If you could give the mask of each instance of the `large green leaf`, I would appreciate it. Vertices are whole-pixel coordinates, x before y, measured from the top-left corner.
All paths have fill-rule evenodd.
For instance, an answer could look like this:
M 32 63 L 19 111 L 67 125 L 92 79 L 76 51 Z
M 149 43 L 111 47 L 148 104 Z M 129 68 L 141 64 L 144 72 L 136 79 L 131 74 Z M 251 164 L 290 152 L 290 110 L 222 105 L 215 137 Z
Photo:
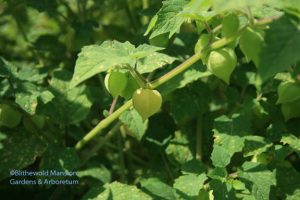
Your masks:
M 295 136 L 295 135 L 290 134 L 288 135 L 283 135 L 281 141 L 283 144 L 287 144 L 300 155 L 300 139 Z
M 38 156 L 40 156 L 46 149 L 46 145 L 44 141 L 38 135 L 27 132 L 25 129 L 15 129 L 10 131 L 5 132 L 5 137 L 2 133 L 2 139 L 5 139 L 1 142 L 3 147 L 0 151 L 0 158 L 1 162 L 0 169 L 0 179 L 6 178 L 6 177 L 10 176 L 10 170 L 19 170 L 26 167 L 34 162 Z
M 154 177 L 146 179 L 142 180 L 141 181 L 141 187 L 143 191 L 144 191 L 155 198 L 165 200 L 172 200 L 176 198 L 175 195 L 175 190 L 170 186 L 163 182 L 159 179 Z
M 152 46 L 145 44 L 141 45 L 136 48 L 131 43 L 127 42 L 122 43 L 117 41 L 106 41 L 99 45 L 95 45 L 85 46 L 80 53 L 78 58 L 76 62 L 75 68 L 72 80 L 70 87 L 74 87 L 80 83 L 93 76 L 101 72 L 107 71 L 109 69 L 116 66 L 123 65 L 128 65 L 133 67 L 137 60 L 151 55 L 155 55 L 157 60 L 156 62 L 161 61 L 155 65 L 157 68 L 162 66 L 167 63 L 172 62 L 171 57 L 160 55 L 162 54 L 153 54 L 157 51 L 162 50 L 162 48 Z M 143 65 L 143 71 L 149 72 L 148 66 L 153 68 L 150 71 L 154 70 L 153 66 L 149 66 L 149 63 Z
M 104 183 L 107 183 L 111 181 L 111 172 L 104 166 L 98 166 L 100 167 L 95 167 L 82 170 L 77 172 L 77 176 L 80 178 L 87 177 L 91 177 L 100 181 Z
M 93 198 L 88 198 L 91 200 L 107 200 L 111 199 L 116 200 L 123 200 L 127 199 L 134 200 L 151 200 L 152 198 L 148 195 L 145 193 L 144 193 L 138 189 L 134 186 L 132 186 L 124 184 L 118 182 L 114 182 L 109 184 L 104 185 L 105 191 L 99 194 Z
M 242 151 L 244 144 L 244 136 L 250 133 L 250 125 L 246 117 L 236 114 L 231 119 L 226 116 L 222 116 L 216 119 L 215 118 L 214 129 L 213 128 L 215 140 L 214 141 L 214 147 L 211 158 L 215 167 L 224 167 L 229 164 L 230 160 L 234 153 Z
M 157 14 L 157 18 L 155 21 L 155 25 L 151 24 L 149 25 L 153 26 L 152 31 L 150 38 L 154 38 L 154 37 L 165 33 L 169 33 L 169 38 L 178 31 L 179 31 L 181 26 L 185 20 L 185 17 L 179 14 L 187 3 L 187 1 L 185 0 L 168 0 L 163 2 L 163 6 L 162 7 Z
M 39 101 L 38 102 L 39 98 L 42 102 L 46 103 L 51 101 L 54 97 L 54 96 L 51 92 L 40 87 L 31 82 L 17 81 L 17 87 L 15 90 L 16 95 L 15 102 L 20 105 L 20 107 L 30 114 L 34 114 L 36 111 Z
M 261 51 L 259 64 L 258 67 L 258 71 L 263 81 L 265 81 L 273 76 L 277 73 L 289 69 L 295 63 L 300 60 L 300 26 L 299 22 L 285 16 L 274 22 L 270 25 L 270 29 L 266 31 L 265 41 L 265 45 Z
M 276 168 L 277 187 L 281 189 L 280 190 L 284 192 L 286 196 L 286 200 L 296 200 L 300 199 L 300 186 L 299 188 L 300 182 L 300 176 L 299 171 L 295 170 L 291 165 L 284 165 L 286 166 L 281 166 Z
M 182 197 L 180 198 L 183 199 L 191 199 L 196 197 L 199 193 L 202 188 L 204 183 L 207 178 L 205 174 L 195 175 L 197 174 L 186 174 L 188 175 L 183 175 L 177 178 L 174 183 L 174 187 L 177 191 L 178 196 Z
M 256 200 L 269 200 L 271 186 L 276 184 L 276 176 L 275 171 L 269 171 L 266 167 L 262 166 L 257 163 L 249 162 L 245 162 L 243 165 L 243 171 L 238 172 L 238 176 L 243 180 L 249 181 L 253 184 L 251 184 L 251 188 L 249 188 L 252 194 L 255 196 Z
M 198 82 L 194 82 L 187 87 L 182 88 L 178 90 L 177 90 L 171 94 L 171 103 L 170 101 L 171 113 L 172 117 L 174 118 L 177 124 L 183 124 L 195 117 L 201 114 L 206 112 L 208 110 L 208 106 L 209 98 L 210 91 L 207 85 L 199 81 Z
M 55 71 L 52 79 L 50 83 L 50 91 L 54 94 L 55 98 L 51 101 L 42 106 L 42 110 L 54 121 L 61 124 L 65 124 L 65 125 L 78 122 L 84 119 L 89 112 L 90 108 L 92 104 L 88 88 L 84 84 L 77 87 L 70 89 L 69 85 L 70 85 L 71 74 L 66 71 Z
M 43 170 L 52 170 L 58 172 L 72 171 L 78 167 L 80 162 L 77 153 L 73 148 L 57 146 L 55 145 L 51 145 L 44 154 L 40 164 L 40 169 Z M 58 177 L 56 178 L 60 178 L 62 177 Z
M 210 182 L 210 186 L 213 191 L 214 200 L 215 199 L 226 199 L 230 200 L 237 199 L 234 196 L 234 192 L 231 184 L 226 183 L 228 182 L 223 182 L 219 180 L 215 179 L 214 179 Z
M 243 151 L 245 157 L 249 156 L 258 155 L 268 150 L 272 145 L 272 143 L 267 141 L 266 140 L 265 138 L 260 136 L 256 136 L 252 135 L 253 136 L 248 136 L 244 137 L 245 141 L 245 145 Z

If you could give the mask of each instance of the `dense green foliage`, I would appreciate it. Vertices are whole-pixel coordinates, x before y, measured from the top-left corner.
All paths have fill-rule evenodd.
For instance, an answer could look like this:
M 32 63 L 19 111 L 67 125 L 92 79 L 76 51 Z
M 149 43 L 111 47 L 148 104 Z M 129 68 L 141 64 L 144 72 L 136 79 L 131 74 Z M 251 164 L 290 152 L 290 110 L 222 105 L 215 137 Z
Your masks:
M 99 0 L 0 0 L 0 190 L 2 199 L 34 199 L 161 200 L 221 200 L 228 199 L 251 200 L 300 200 L 300 0 Z M 41 180 L 46 179 L 62 180 L 74 178 L 80 182 L 73 185 L 29 184 L 13 185 L 11 179 Z M 52 170 L 63 172 L 78 172 L 75 177 L 60 176 L 52 177 L 40 175 L 30 176 L 15 176 L 10 170 L 25 170 L 33 172 Z

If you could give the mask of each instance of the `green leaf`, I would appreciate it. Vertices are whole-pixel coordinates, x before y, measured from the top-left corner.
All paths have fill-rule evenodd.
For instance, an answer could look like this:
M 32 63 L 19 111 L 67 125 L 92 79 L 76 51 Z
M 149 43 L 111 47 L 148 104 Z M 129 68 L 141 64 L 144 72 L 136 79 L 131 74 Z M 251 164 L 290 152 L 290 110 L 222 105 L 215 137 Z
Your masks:
M 97 167 L 85 169 L 77 172 L 77 176 L 80 178 L 87 177 L 91 177 L 96 179 L 102 182 L 103 183 L 107 183 L 111 181 L 111 172 L 104 166 L 99 166 L 101 167 Z
M 232 185 L 227 183 L 228 182 L 222 182 L 219 180 L 214 179 L 208 184 L 210 184 L 210 188 L 214 191 L 213 192 L 214 199 L 226 199 L 231 200 L 235 199 L 233 190 Z
M 295 136 L 295 135 L 290 134 L 288 135 L 283 135 L 280 142 L 284 143 L 282 144 L 287 144 L 300 155 L 300 139 Z
M 144 179 L 140 181 L 141 185 L 141 189 L 146 193 L 153 197 L 155 199 L 169 200 L 173 200 L 176 199 L 175 194 L 175 190 L 170 186 L 160 180 L 160 179 L 154 177 L 152 178 Z
M 164 94 L 168 94 L 172 92 L 177 89 L 182 88 L 195 81 L 199 80 L 199 79 L 207 77 L 211 75 L 211 72 L 205 70 L 204 66 L 202 65 L 200 65 L 200 67 L 198 62 L 197 64 L 195 64 L 188 69 L 178 75 L 169 81 L 160 86 L 159 87 L 159 91 L 160 91 Z
M 76 63 L 74 72 L 70 87 L 74 87 L 80 83 L 93 76 L 101 72 L 107 71 L 109 69 L 116 66 L 125 65 L 134 66 L 137 59 L 140 59 L 151 55 L 157 51 L 162 50 L 162 48 L 152 46 L 144 44 L 136 48 L 135 46 L 128 42 L 123 43 L 116 41 L 106 41 L 99 45 L 95 45 L 85 46 L 80 53 Z M 160 62 L 167 61 L 171 59 L 171 57 L 160 57 Z M 161 67 L 161 65 L 158 66 Z
M 146 57 L 139 59 L 137 63 L 137 71 L 142 74 L 144 73 L 148 73 L 160 68 L 168 64 L 174 63 L 173 62 L 177 59 L 174 57 L 172 57 L 162 53 L 155 52 L 153 53 L 152 53 Z
M 296 118 L 300 117 L 300 100 L 296 100 L 298 101 L 295 101 L 287 103 L 283 103 L 281 106 L 281 110 L 283 114 L 285 121 L 288 121 L 289 119 Z
M 121 122 L 125 124 L 129 130 L 132 135 L 138 140 L 141 140 L 145 133 L 147 129 L 148 125 L 148 120 L 147 120 L 144 122 L 141 116 L 133 109 L 134 110 L 127 111 L 123 113 L 120 117 Z
M 216 119 L 215 118 L 214 128 L 213 130 L 215 139 L 214 142 L 214 147 L 211 158 L 215 167 L 224 167 L 229 164 L 230 160 L 234 153 L 242 151 L 244 144 L 244 140 L 243 136 L 250 133 L 250 126 L 249 122 L 246 117 L 238 114 L 234 114 L 231 119 L 224 115 Z
M 138 189 L 134 186 L 132 186 L 120 183 L 115 181 L 115 182 L 109 184 L 105 184 L 104 187 L 105 187 L 105 191 L 104 192 L 99 194 L 97 197 L 96 197 L 92 199 L 99 200 L 106 200 L 110 199 L 117 200 L 122 200 L 126 199 L 135 200 L 151 200 L 152 198 Z
M 0 179 L 6 178 L 6 177 L 10 176 L 9 171 L 12 170 L 16 170 L 24 168 L 31 164 L 35 162 L 35 159 L 43 153 L 46 149 L 46 145 L 44 141 L 40 137 L 35 134 L 29 133 L 24 129 L 15 129 L 9 132 L 5 132 L 6 138 L 2 143 L 3 147 L 0 151 L 0 157 L 1 161 L 0 170 Z M 2 133 L 2 139 L 4 138 Z
M 14 66 L 8 62 L 2 57 L 0 57 L 0 77 L 10 77 L 12 75 L 11 70 L 14 69 Z
M 147 44 L 143 44 L 139 46 L 135 49 L 135 52 L 130 55 L 131 58 L 138 59 L 146 57 L 153 54 L 154 53 L 163 49 L 164 48 L 153 46 L 151 46 Z
M 42 110 L 55 122 L 66 125 L 78 122 L 84 119 L 89 112 L 92 104 L 88 88 L 84 85 L 81 85 L 75 88 L 70 89 L 69 85 L 70 85 L 71 74 L 66 71 L 56 71 L 53 73 L 53 77 L 50 83 L 50 91 L 54 94 L 55 98 L 51 101 L 42 106 Z
M 182 164 L 189 160 L 193 159 L 193 155 L 189 147 L 189 140 L 188 140 L 186 135 L 179 131 L 176 131 L 175 133 L 175 137 L 170 141 L 168 147 L 167 145 L 166 151 L 167 155 L 171 157 L 177 161 L 178 162 Z
M 282 82 L 278 87 L 278 99 L 276 103 L 279 104 L 291 102 L 295 101 L 300 99 L 300 84 L 296 82 L 286 81 L 284 82 Z
M 223 147 L 219 145 L 215 144 L 214 143 L 213 149 L 213 153 L 212 151 L 211 158 L 212 162 L 215 167 L 222 167 L 220 168 L 227 166 L 230 162 L 230 158 L 231 160 L 232 155 L 230 155 L 228 151 Z
M 235 114 L 230 118 L 228 118 L 228 117 L 224 115 L 217 118 L 214 123 L 214 128 L 213 130 L 217 137 L 216 139 L 218 140 L 218 137 L 222 138 L 223 137 L 227 137 L 223 135 L 238 136 L 240 136 L 238 137 L 249 135 L 247 134 L 251 133 L 250 124 L 247 117 L 244 116 L 239 114 Z
M 20 107 L 30 114 L 34 114 L 36 111 L 36 110 L 38 103 L 38 98 L 41 94 L 39 90 L 41 89 L 37 87 L 33 84 L 28 82 L 26 82 L 21 85 L 21 87 L 19 84 L 19 87 L 17 89 L 15 102 L 20 105 Z
M 259 65 L 258 67 L 258 71 L 263 81 L 265 81 L 273 76 L 277 73 L 288 69 L 295 63 L 300 60 L 300 54 L 298 53 L 300 50 L 300 27 L 299 23 L 290 18 L 284 16 L 274 22 L 270 24 L 270 28 L 266 31 L 265 42 L 266 43 L 261 52 Z
M 157 19 L 155 25 L 151 24 L 152 27 L 153 25 L 152 33 L 149 38 L 154 38 L 154 37 L 165 33 L 169 33 L 169 39 L 174 34 L 179 31 L 181 26 L 185 20 L 185 18 L 179 14 L 187 3 L 187 1 L 183 0 L 167 0 L 163 2 L 163 4 L 162 8 L 158 11 L 157 15 Z
M 218 168 L 215 168 L 210 171 L 209 172 L 207 176 L 213 179 L 215 179 L 219 180 L 223 182 L 226 181 L 226 178 L 228 174 L 226 168 L 222 168 L 216 167 Z
M 300 197 L 300 186 L 299 188 L 300 182 L 300 175 L 298 171 L 294 169 L 291 165 L 287 165 L 289 166 L 283 166 L 277 167 L 276 171 L 277 177 L 277 187 L 282 191 L 283 191 L 286 196 L 285 200 L 298 200 Z
M 54 95 L 49 91 L 42 88 L 38 86 L 33 83 L 29 82 L 17 81 L 17 87 L 15 90 L 16 95 L 15 102 L 20 105 L 20 107 L 24 109 L 27 112 L 32 115 L 35 114 L 38 105 L 40 100 L 45 103 L 50 102 L 54 97 Z
M 269 198 L 271 186 L 276 184 L 276 176 L 275 171 L 270 171 L 265 167 L 257 163 L 249 162 L 245 162 L 242 167 L 243 167 L 243 171 L 238 172 L 238 177 L 239 177 L 243 180 L 249 181 L 251 183 L 251 187 L 249 188 L 253 196 L 254 195 L 256 199 L 257 200 L 267 200 L 271 199 Z
M 32 66 L 24 66 L 16 73 L 16 77 L 20 80 L 35 82 L 41 81 L 48 75 L 45 73 L 40 73 L 38 69 L 36 67 Z
M 298 16 L 296 17 L 300 18 L 300 1 L 298 0 L 287 0 L 283 1 L 279 0 L 275 0 L 274 4 L 274 8 L 275 7 L 282 9 L 286 12 L 293 15 Z
M 42 170 L 46 170 L 67 171 L 71 171 L 75 169 L 79 166 L 80 162 L 79 158 L 75 149 L 74 148 L 55 146 L 57 145 L 51 145 L 43 155 L 43 157 L 40 164 L 40 169 Z
M 200 82 L 195 82 L 189 85 L 189 87 L 182 88 L 172 93 L 171 98 L 170 106 L 171 108 L 171 114 L 172 116 L 175 120 L 177 124 L 183 124 L 202 113 L 205 113 L 208 109 L 209 95 L 210 91 L 207 85 L 199 81 Z
M 264 44 L 264 38 L 263 33 L 262 31 L 253 29 L 248 27 L 248 28 L 245 29 L 241 35 L 239 42 L 239 46 L 243 53 L 246 57 L 248 61 L 252 60 L 254 62 L 255 66 L 258 66 L 259 60 L 259 56 L 261 51 Z M 251 45 L 248 44 L 251 43 Z
M 206 168 L 204 164 L 200 161 L 195 159 L 193 159 L 188 161 L 182 165 L 181 170 L 182 173 L 185 174 L 198 174 L 205 173 Z
M 254 136 L 254 135 L 252 136 L 248 136 L 244 137 L 245 139 L 245 145 L 243 150 L 245 158 L 246 157 L 256 155 L 258 155 L 262 153 L 267 151 L 272 145 L 272 143 L 271 142 L 267 142 L 264 137 L 258 136 Z
M 186 174 L 188 175 L 183 175 L 179 177 L 176 179 L 175 180 L 173 187 L 177 190 L 177 194 L 184 199 L 188 199 L 195 198 L 199 193 L 202 188 L 204 183 L 207 178 L 205 174 L 195 175 L 197 174 Z
M 193 20 L 207 21 L 212 18 L 215 14 L 215 12 L 213 11 L 207 11 L 211 8 L 212 4 L 212 0 L 192 0 L 185 6 L 183 10 L 180 14 L 186 18 L 195 19 Z

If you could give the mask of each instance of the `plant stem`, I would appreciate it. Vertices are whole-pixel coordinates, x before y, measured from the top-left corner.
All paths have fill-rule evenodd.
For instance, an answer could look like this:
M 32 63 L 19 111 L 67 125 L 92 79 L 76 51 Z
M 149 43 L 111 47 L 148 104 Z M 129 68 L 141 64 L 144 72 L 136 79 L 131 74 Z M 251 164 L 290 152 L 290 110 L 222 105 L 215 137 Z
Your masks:
M 109 115 L 111 115 L 114 111 L 118 100 L 119 96 L 116 96 L 113 100 L 109 111 Z
M 196 159 L 201 160 L 202 158 L 202 147 L 203 141 L 202 143 L 203 138 L 202 131 L 202 113 L 197 120 L 196 135 L 197 133 L 196 138 Z
M 79 150 L 80 149 L 88 142 L 98 134 L 105 128 L 108 126 L 121 115 L 121 114 L 132 106 L 132 100 L 130 100 L 125 103 L 125 104 L 110 115 L 106 118 L 99 122 L 97 126 L 94 128 L 87 134 L 75 145 L 75 149 Z
M 165 166 L 165 167 L 170 179 L 173 180 L 174 180 L 174 177 L 172 172 L 170 168 L 167 160 L 163 151 L 161 151 L 161 157 Z
M 139 31 L 138 30 L 138 23 L 130 8 L 128 1 L 129 0 L 126 0 L 126 3 L 125 10 L 130 22 L 131 22 L 132 27 L 135 32 Z
M 177 75 L 184 71 L 196 62 L 201 58 L 202 53 L 200 52 L 195 54 L 184 62 L 166 74 L 156 80 L 151 82 L 150 85 L 151 88 L 155 88 L 159 86 L 168 81 Z
M 103 147 L 110 139 L 111 138 L 117 133 L 119 129 L 122 124 L 123 123 L 119 122 L 102 138 L 101 139 L 88 153 L 89 154 L 86 154 L 82 160 L 82 162 L 81 167 L 84 164 L 91 158 L 95 155 L 97 151 Z
M 144 10 L 149 8 L 149 1 L 147 0 L 142 0 L 143 10 L 144 8 Z M 148 25 L 149 20 L 149 16 L 143 16 L 142 21 L 144 22 L 142 23 L 146 25 L 147 23 Z
M 127 68 L 130 72 L 131 74 L 137 82 L 138 84 L 141 88 L 145 88 L 147 86 L 147 82 L 142 75 L 138 73 L 136 69 L 134 69 L 130 66 L 127 67 Z

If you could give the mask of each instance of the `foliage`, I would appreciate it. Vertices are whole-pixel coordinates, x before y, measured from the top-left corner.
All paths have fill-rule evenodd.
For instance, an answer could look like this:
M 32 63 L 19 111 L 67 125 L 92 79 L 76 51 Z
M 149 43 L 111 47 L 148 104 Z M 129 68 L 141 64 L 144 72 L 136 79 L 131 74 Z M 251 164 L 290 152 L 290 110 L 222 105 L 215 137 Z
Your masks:
M 9 199 L 27 198 L 36 199 L 105 199 L 122 200 L 126 199 L 189 200 L 217 200 L 230 199 L 251 200 L 284 199 L 293 200 L 300 199 L 300 45 L 300 0 L 231 0 L 152 0 L 105 0 L 101 1 L 83 0 L 27 0 L 1 0 L 0 8 L 0 190 L 4 197 L 9 195 Z M 15 179 L 38 180 L 45 177 L 41 175 L 16 177 L 10 170 L 44 171 L 53 170 L 67 173 L 76 172 L 77 185 L 47 185 L 31 184 L 11 185 L 10 180 Z M 67 177 L 53 177 L 59 180 Z

